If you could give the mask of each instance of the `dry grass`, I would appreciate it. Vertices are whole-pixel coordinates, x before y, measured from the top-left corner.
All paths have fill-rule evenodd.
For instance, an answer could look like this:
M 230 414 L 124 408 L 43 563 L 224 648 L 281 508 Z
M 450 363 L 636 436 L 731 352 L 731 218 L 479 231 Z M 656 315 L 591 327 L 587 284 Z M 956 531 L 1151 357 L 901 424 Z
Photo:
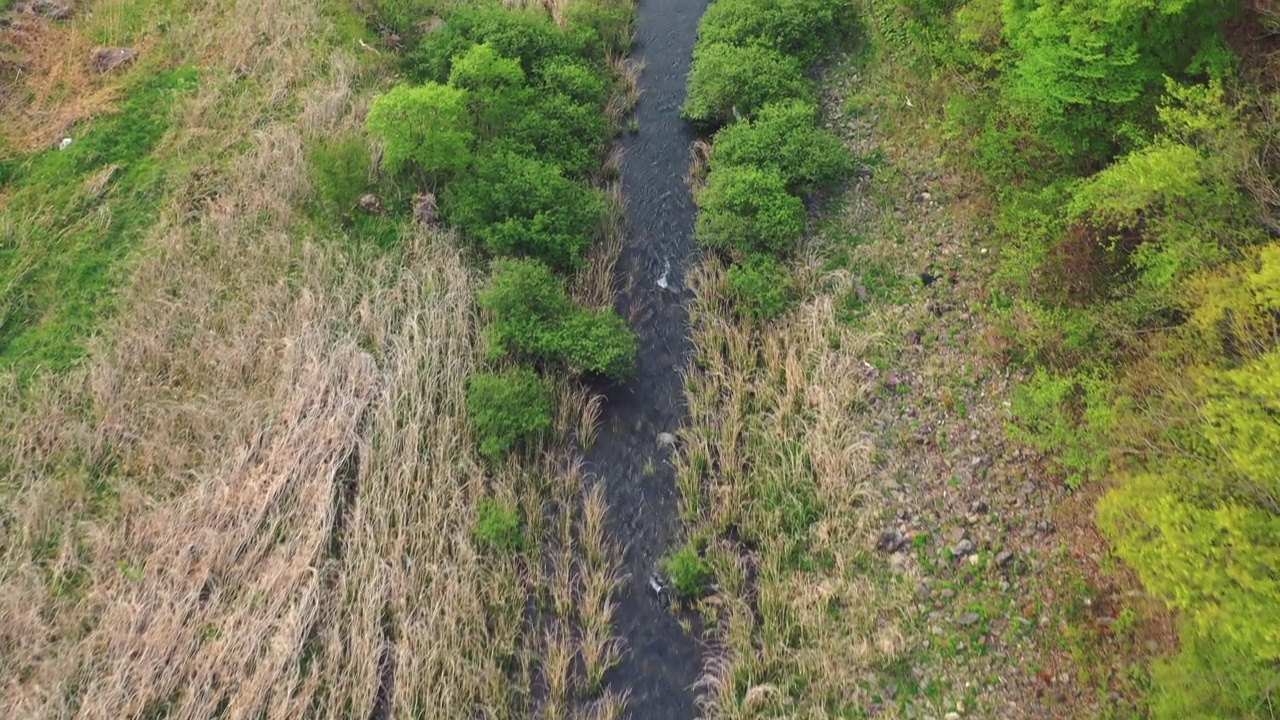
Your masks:
M 425 709 L 439 717 L 524 716 L 541 706 L 548 716 L 615 717 L 625 699 L 589 697 L 620 651 L 610 631 L 618 556 L 603 537 L 603 496 L 589 490 L 563 449 L 488 472 L 474 456 L 463 400 L 466 377 L 481 363 L 473 296 L 477 279 L 445 234 L 411 233 L 396 257 L 368 257 L 328 240 L 309 238 L 299 209 L 310 195 L 304 152 L 308 141 L 357 128 L 383 70 L 357 58 L 358 47 L 342 47 L 318 4 L 294 0 L 241 0 L 172 10 L 169 34 L 154 45 L 185 49 L 169 61 L 201 63 L 201 90 L 182 106 L 160 152 L 180 169 L 159 223 L 142 240 L 115 318 L 105 326 L 82 370 L 38 379 L 21 392 L 9 381 L 0 440 L 6 460 L 0 486 L 6 532 L 0 547 L 0 713 L 5 717 L 132 717 L 154 712 L 174 717 L 329 717 Z M 521 506 L 531 546 L 520 556 L 484 551 L 471 537 L 477 504 L 490 494 Z M 566 383 L 560 437 L 593 425 L 598 402 Z M 532 596 L 561 596 L 544 618 L 526 615 Z M 87 11 L 68 30 L 86 34 Z
M 771 326 L 759 327 L 732 317 L 724 299 L 724 269 L 712 258 L 691 272 L 689 282 L 699 295 L 691 313 L 697 357 L 686 383 L 690 414 L 677 469 L 688 517 L 695 518 L 693 534 L 709 540 L 707 555 L 717 573 L 717 590 L 700 603 L 713 642 L 720 648 L 700 684 L 704 711 L 708 717 L 811 716 L 821 708 L 848 707 L 865 697 L 862 682 L 878 664 L 891 660 L 902 650 L 897 611 L 906 583 L 880 583 L 859 569 L 875 562 L 867 539 L 878 513 L 865 505 L 871 445 L 853 410 L 871 389 L 864 357 L 875 335 L 851 330 L 836 319 L 835 292 L 820 289 L 791 315 Z M 817 274 L 809 262 L 801 277 Z M 796 513 L 809 517 L 795 523 Z

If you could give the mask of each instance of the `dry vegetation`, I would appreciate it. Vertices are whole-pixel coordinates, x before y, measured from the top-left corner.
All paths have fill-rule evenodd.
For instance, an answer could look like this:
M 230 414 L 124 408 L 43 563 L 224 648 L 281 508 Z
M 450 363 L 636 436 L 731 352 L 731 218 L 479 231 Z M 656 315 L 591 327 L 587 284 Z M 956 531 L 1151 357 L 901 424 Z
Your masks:
M 199 91 L 179 105 L 158 157 L 176 170 L 158 223 L 139 239 L 115 307 L 78 369 L 7 384 L 0 440 L 3 535 L 0 552 L 0 714 L 6 717 L 368 717 L 372 711 L 445 717 L 487 716 L 612 717 L 625 699 L 598 695 L 600 677 L 621 651 L 611 631 L 617 556 L 603 535 L 604 497 L 585 483 L 563 449 L 487 472 L 474 454 L 463 402 L 465 378 L 482 360 L 473 296 L 478 273 L 464 263 L 451 239 L 405 226 L 402 249 L 389 256 L 314 233 L 300 212 L 310 195 L 305 157 L 309 142 L 358 129 L 370 98 L 388 75 L 380 57 L 333 24 L 345 5 L 288 0 L 216 2 L 84 2 L 68 26 L 42 30 L 33 63 L 83 74 L 86 43 L 56 39 L 110 36 L 113 27 L 166 28 L 116 33 L 148 53 L 136 72 L 193 63 L 200 71 Z M 103 109 L 80 100 L 111 96 L 108 78 L 59 85 L 67 100 L 8 106 L 3 121 L 39 105 L 55 120 L 17 144 L 44 143 L 71 123 Z M 484 497 L 521 509 L 528 544 L 521 553 L 494 553 L 473 538 L 477 507 Z M 600 402 L 575 386 L 563 386 L 558 434 L 589 436 Z

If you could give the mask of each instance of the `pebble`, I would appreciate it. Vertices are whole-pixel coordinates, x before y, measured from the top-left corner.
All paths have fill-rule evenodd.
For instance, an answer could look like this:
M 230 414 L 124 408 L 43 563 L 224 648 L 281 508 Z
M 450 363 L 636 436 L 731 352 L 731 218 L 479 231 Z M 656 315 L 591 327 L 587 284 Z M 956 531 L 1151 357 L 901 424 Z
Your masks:
M 676 446 L 676 439 L 675 434 L 664 432 L 657 435 L 657 443 L 660 448 L 668 448 Z
M 953 546 L 953 554 L 958 557 L 961 557 L 973 552 L 974 548 L 973 542 L 967 539 L 962 539 Z
M 1003 567 L 1009 564 L 1013 558 L 1013 553 L 1007 549 L 997 554 L 995 561 L 998 567 Z
M 956 621 L 958 625 L 966 626 L 974 624 L 978 622 L 980 618 L 978 614 L 975 612 L 970 611 L 965 613 L 958 617 Z

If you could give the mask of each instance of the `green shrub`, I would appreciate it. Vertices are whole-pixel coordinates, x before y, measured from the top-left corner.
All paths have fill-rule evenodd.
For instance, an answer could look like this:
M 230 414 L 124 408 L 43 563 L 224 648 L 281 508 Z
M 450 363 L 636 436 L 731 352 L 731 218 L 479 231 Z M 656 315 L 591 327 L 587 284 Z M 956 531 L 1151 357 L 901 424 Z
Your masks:
M 466 397 L 468 411 L 476 430 L 480 453 L 492 462 L 500 462 L 512 451 L 527 443 L 552 426 L 552 406 L 550 394 L 541 379 L 532 371 L 520 369 L 499 374 L 485 373 L 474 375 L 469 380 Z
M 448 84 L 453 87 L 469 91 L 483 92 L 497 90 L 509 87 L 518 87 L 524 84 L 525 76 L 519 61 L 503 57 L 487 43 L 472 46 L 467 52 L 454 58 L 449 74 Z
M 712 125 L 723 125 L 739 117 L 750 117 L 767 103 L 795 99 L 811 99 L 812 92 L 798 61 L 768 48 L 757 46 L 742 47 L 720 43 L 700 44 L 695 51 L 692 68 L 689 75 L 687 100 L 682 110 L 683 117 L 692 121 Z
M 555 165 L 506 151 L 479 158 L 472 173 L 448 185 L 442 196 L 442 210 L 448 220 L 495 254 L 535 257 L 561 270 L 571 270 L 580 266 L 586 249 L 591 245 L 602 222 L 607 207 L 599 192 L 567 179 Z
M 521 516 L 518 507 L 505 505 L 494 498 L 490 497 L 482 500 L 477 507 L 476 525 L 474 531 L 474 536 L 478 545 L 492 549 L 508 552 L 516 552 L 525 546 L 525 540 L 521 527 Z
M 742 264 L 731 267 L 727 274 L 727 296 L 740 315 L 764 322 L 778 318 L 788 310 L 793 302 L 794 290 L 790 272 L 784 264 L 769 255 L 754 254 L 748 257 Z
M 630 47 L 634 28 L 635 8 L 631 0 L 571 0 L 564 8 L 563 16 L 573 29 L 585 28 L 591 31 L 582 44 L 583 50 L 596 60 L 603 60 L 609 55 L 625 55 Z
M 539 92 L 529 99 L 519 116 L 510 123 L 500 141 L 503 147 L 558 166 L 567 177 L 584 178 L 600 166 L 599 158 L 608 134 L 605 117 L 597 106 L 580 104 L 563 95 L 550 92 Z
M 572 369 L 594 373 L 616 380 L 625 380 L 634 371 L 638 340 L 613 310 L 594 311 L 576 306 L 567 294 L 563 282 L 545 265 L 535 260 L 507 260 L 496 261 L 490 287 L 479 295 L 480 305 L 494 315 L 494 322 L 487 330 L 491 353 L 510 353 L 566 365 Z
M 1073 487 L 1079 486 L 1086 478 L 1098 476 L 1107 469 L 1122 400 L 1117 397 L 1114 383 L 1101 371 L 1081 371 L 1061 375 L 1039 369 L 1033 377 L 1015 389 L 1011 409 L 1014 423 L 1009 432 L 1013 437 L 1030 443 L 1042 451 L 1053 454 L 1057 463 L 1068 473 L 1067 482 Z
M 799 193 L 806 193 L 838 182 L 852 170 L 852 156 L 838 137 L 817 127 L 817 107 L 811 103 L 796 100 L 764 105 L 755 120 L 732 123 L 715 135 L 713 159 L 714 166 L 751 165 L 776 171 L 783 177 L 789 190 Z
M 423 37 L 406 58 L 406 70 L 414 79 L 441 81 L 450 74 L 454 58 L 462 55 L 473 44 L 487 43 L 502 57 L 519 60 L 526 75 L 532 75 L 541 64 L 553 57 L 573 54 L 575 48 L 569 37 L 552 22 L 549 15 L 543 11 L 507 9 L 496 3 L 462 4 L 449 14 L 444 27 Z
M 713 576 L 710 566 L 701 556 L 699 549 L 691 541 L 662 560 L 661 566 L 675 592 L 680 598 L 695 599 L 701 596 L 707 589 Z
M 638 349 L 638 339 L 620 316 L 612 310 L 596 310 L 580 309 L 567 318 L 557 334 L 557 351 L 571 368 L 603 376 L 616 381 L 624 381 L 634 374 Z
M 699 239 L 708 246 L 722 251 L 746 254 L 767 253 L 779 256 L 788 254 L 805 227 L 806 212 L 802 201 L 787 191 L 785 178 L 776 171 L 747 166 L 729 166 L 714 169 L 709 175 L 707 185 L 696 197 L 699 210 L 697 229 Z
M 465 92 L 457 88 L 431 83 L 420 87 L 398 86 L 377 98 L 370 109 L 366 122 L 367 130 L 385 141 L 382 162 L 385 169 L 394 174 L 407 170 L 415 170 L 437 179 L 448 176 L 466 167 L 470 160 L 471 132 Z
M 316 208 L 327 216 L 341 219 L 348 218 L 357 205 L 360 197 L 367 192 L 371 185 L 372 171 L 367 141 L 357 133 L 331 138 L 321 139 L 307 148 L 307 161 Z
M 597 69 L 588 62 L 569 57 L 555 57 L 542 66 L 540 73 L 540 85 L 548 91 L 562 95 L 577 103 L 585 105 L 600 105 L 606 98 L 609 89 L 605 79 Z
M 699 42 L 709 44 L 718 43 L 740 46 L 759 45 L 796 58 L 805 66 L 813 64 L 829 51 L 835 42 L 852 30 L 856 12 L 850 0 L 715 0 L 706 11 L 699 25 Z

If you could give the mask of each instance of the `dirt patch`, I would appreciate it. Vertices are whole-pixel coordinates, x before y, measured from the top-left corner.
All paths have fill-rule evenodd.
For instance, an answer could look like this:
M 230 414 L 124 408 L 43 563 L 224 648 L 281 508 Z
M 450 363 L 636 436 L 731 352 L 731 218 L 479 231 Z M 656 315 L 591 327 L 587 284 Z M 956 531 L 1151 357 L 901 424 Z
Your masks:
M 27 152 L 57 144 L 76 123 L 112 110 L 120 92 L 119 75 L 103 76 L 95 70 L 95 47 L 75 24 L 55 23 L 46 16 L 27 13 L 14 13 L 8 25 L 0 28 L 0 146 L 19 152 Z

